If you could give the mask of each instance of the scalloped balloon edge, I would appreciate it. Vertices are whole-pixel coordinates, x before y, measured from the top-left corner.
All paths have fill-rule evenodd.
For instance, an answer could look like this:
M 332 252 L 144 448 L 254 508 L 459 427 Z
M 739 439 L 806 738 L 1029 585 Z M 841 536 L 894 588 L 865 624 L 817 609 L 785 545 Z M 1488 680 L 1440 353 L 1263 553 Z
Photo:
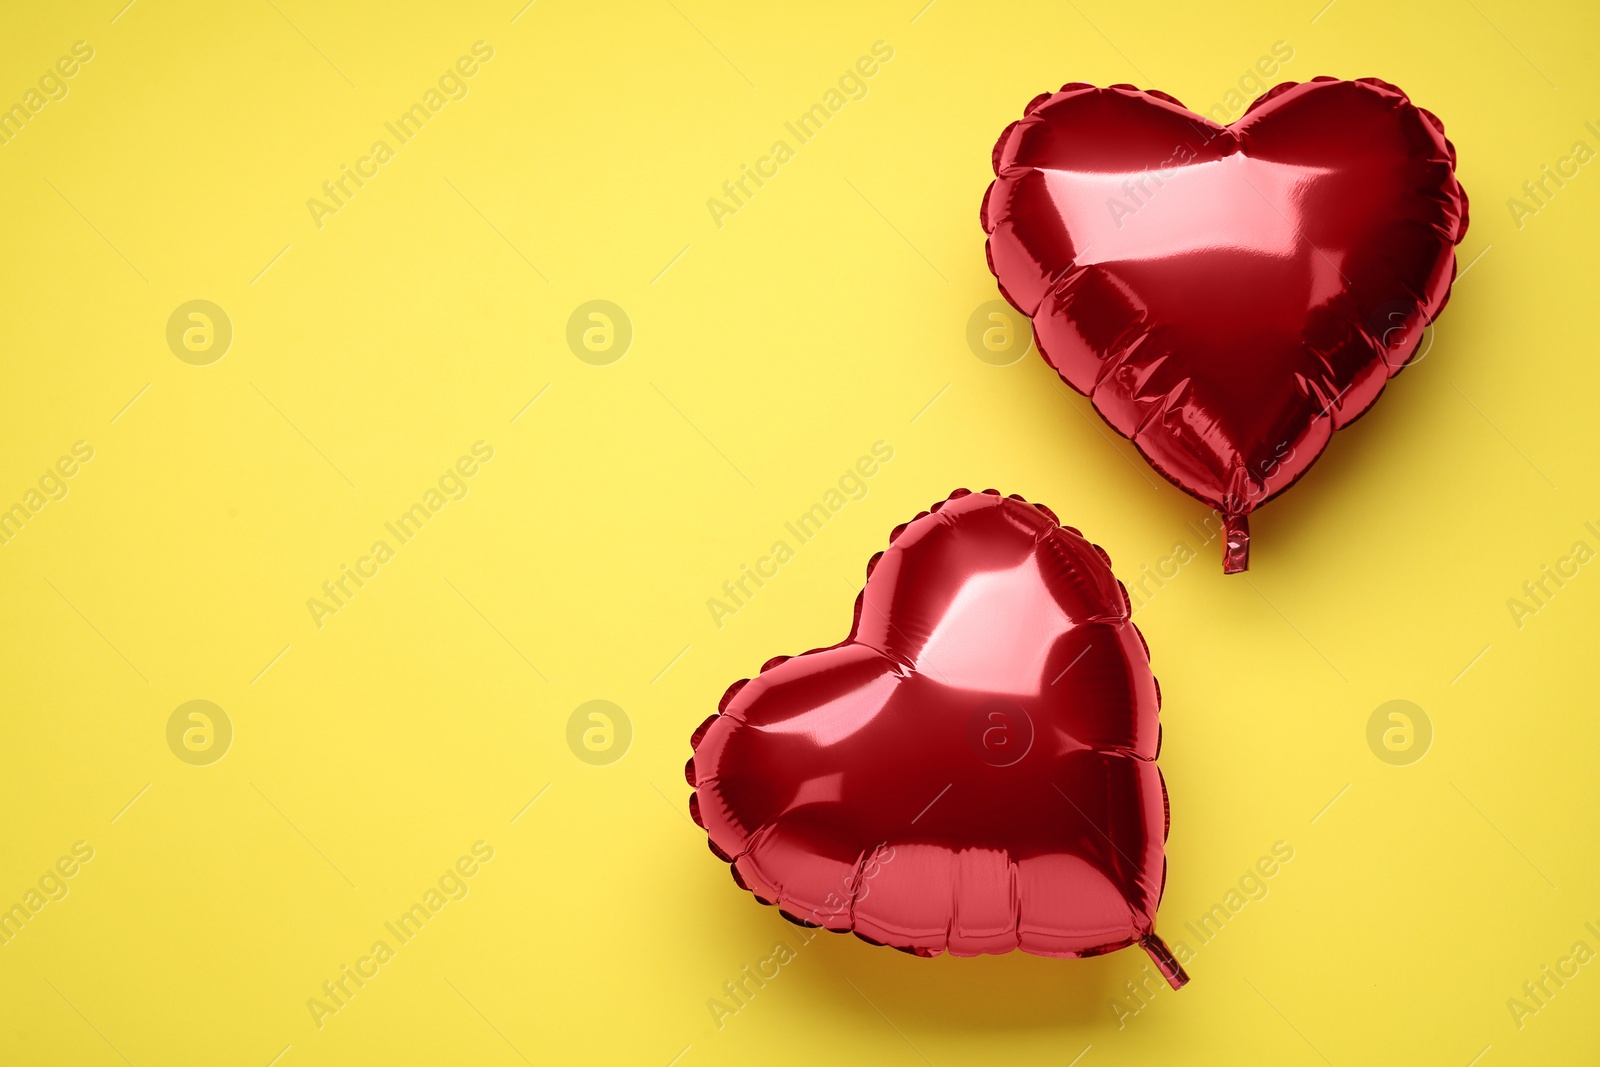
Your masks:
M 979 222 L 985 233 L 985 262 L 1002 297 L 1032 324 L 1033 317 L 1023 310 L 1006 288 L 995 267 L 991 245 L 993 230 L 988 215 L 990 200 L 999 178 L 999 160 L 1002 151 L 1018 126 L 1048 102 L 1071 92 L 1116 90 L 1150 97 L 1172 104 L 1216 129 L 1229 130 L 1264 104 L 1300 85 L 1344 82 L 1374 86 L 1397 96 L 1401 103 L 1416 110 L 1441 136 L 1448 154 L 1451 178 L 1461 202 L 1460 224 L 1451 248 L 1460 247 L 1471 225 L 1470 197 L 1457 175 L 1458 153 L 1438 115 L 1413 101 L 1401 87 L 1372 75 L 1348 80 L 1322 74 L 1303 81 L 1286 81 L 1275 85 L 1254 99 L 1236 118 L 1222 125 L 1189 109 L 1181 100 L 1165 92 L 1124 83 L 1101 86 L 1085 82 L 1068 82 L 1056 91 L 1037 94 L 1024 106 L 1022 119 L 1013 120 L 1002 130 L 991 152 L 991 166 L 996 176 L 986 188 L 980 203 Z M 1138 451 L 1145 464 L 1175 487 L 1246 530 L 1248 516 L 1294 487 L 1313 467 L 1308 466 L 1287 483 L 1236 516 L 1230 516 L 1186 486 L 1145 453 L 1137 441 L 1123 434 L 1090 400 L 1092 409 L 1103 422 Z M 1386 373 L 1384 382 L 1369 404 L 1335 429 L 1347 429 L 1371 411 L 1393 380 L 1416 360 L 1415 348 L 1405 361 Z M 1422 329 L 1432 326 L 1450 303 L 1460 266 L 1458 256 L 1452 251 L 1451 278 L 1436 312 L 1429 316 Z M 1074 393 L 1087 397 L 1049 360 L 1035 330 L 1034 345 L 1047 364 Z M 1241 573 L 1246 567 L 1241 566 L 1225 573 Z
M 1003 494 L 994 487 L 975 492 L 962 486 L 892 530 L 886 547 L 873 554 L 867 562 L 863 585 L 855 599 L 850 630 L 841 641 L 796 654 L 776 656 L 764 662 L 756 674 L 737 680 L 725 689 L 715 712 L 705 718 L 690 734 L 691 755 L 685 765 L 685 777 L 692 790 L 688 802 L 690 818 L 705 832 L 709 851 L 727 865 L 734 884 L 764 906 L 777 907 L 781 916 L 792 924 L 810 929 L 827 929 L 829 933 L 850 934 L 874 946 L 891 948 L 922 958 L 933 958 L 943 952 L 926 952 L 880 942 L 853 929 L 836 930 L 795 917 L 775 901 L 765 899 L 745 884 L 738 872 L 735 857 L 731 857 L 715 844 L 700 815 L 695 760 L 700 742 L 743 687 L 788 660 L 846 645 L 855 633 L 863 610 L 866 588 L 879 561 L 911 525 L 938 512 L 946 505 L 973 495 L 989 495 L 1001 500 L 1013 500 L 1038 510 L 1058 529 L 1078 537 L 1098 554 L 1122 596 L 1126 621 L 1140 641 L 1155 689 L 1158 726 L 1156 752 L 1150 761 L 1157 771 L 1163 803 L 1162 872 L 1155 902 L 1157 912 L 1165 892 L 1169 867 L 1165 848 L 1171 829 L 1170 799 L 1159 759 L 1165 732 L 1160 720 L 1163 699 L 1159 681 L 1153 669 L 1148 641 L 1132 618 L 1131 600 L 1124 583 L 1117 577 L 1109 553 L 1075 527 L 1064 524 L 1050 507 L 1015 494 Z M 1141 937 L 1079 953 L 1064 954 L 1047 958 L 1090 958 L 1137 945 L 1143 946 L 1175 989 L 1189 981 L 1165 944 L 1151 930 Z

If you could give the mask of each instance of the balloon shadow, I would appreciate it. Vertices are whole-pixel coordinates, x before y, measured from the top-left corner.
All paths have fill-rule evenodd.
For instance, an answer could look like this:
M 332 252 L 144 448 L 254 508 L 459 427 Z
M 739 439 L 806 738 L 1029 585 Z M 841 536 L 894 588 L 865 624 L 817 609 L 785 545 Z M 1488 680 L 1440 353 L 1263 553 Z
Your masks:
M 1425 358 L 1409 365 L 1387 383 L 1377 400 L 1358 419 L 1335 432 L 1321 456 L 1295 485 L 1250 517 L 1260 544 L 1272 544 L 1284 550 L 1300 549 L 1321 525 L 1336 518 L 1341 510 L 1361 506 L 1373 471 L 1378 465 L 1404 463 L 1404 450 L 1417 430 L 1415 421 L 1422 409 L 1431 405 L 1435 395 L 1452 391 L 1447 370 L 1454 362 L 1452 356 L 1464 348 L 1450 338 L 1471 336 L 1471 327 L 1457 314 L 1448 333 L 1441 334 L 1434 326 Z
M 1072 1031 L 1084 1041 L 1095 1040 L 1094 1033 L 1117 1029 L 1111 1005 L 1129 979 L 1131 958 L 1121 952 L 1084 959 L 1053 959 L 1020 952 L 962 958 L 944 955 L 928 959 L 868 943 L 853 935 L 796 926 L 779 917 L 775 909 L 763 908 L 738 920 L 758 943 L 769 937 L 772 945 L 785 944 L 793 954 L 768 984 L 780 984 L 805 1001 L 807 1011 L 880 1015 L 896 1027 L 907 1026 L 922 1034 L 1027 1029 Z M 1144 953 L 1136 946 L 1125 951 L 1137 956 L 1142 966 Z

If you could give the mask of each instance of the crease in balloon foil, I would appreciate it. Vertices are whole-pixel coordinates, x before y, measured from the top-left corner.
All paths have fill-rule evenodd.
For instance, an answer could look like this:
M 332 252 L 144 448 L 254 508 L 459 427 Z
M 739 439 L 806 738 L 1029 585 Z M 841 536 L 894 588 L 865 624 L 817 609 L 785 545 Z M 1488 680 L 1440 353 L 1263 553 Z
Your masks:
M 1155 915 L 1166 881 L 1165 845 L 1171 822 L 1166 784 L 1156 763 L 1161 744 L 1160 697 L 1145 640 L 1131 621 L 1129 600 L 1105 553 L 1043 508 L 1016 496 L 960 490 L 894 531 L 888 548 L 873 556 L 844 641 L 766 662 L 758 676 L 731 684 L 715 712 L 693 732 L 687 774 L 690 813 L 737 886 L 795 923 L 837 931 L 919 956 L 996 954 L 1017 950 L 1059 958 L 1088 957 L 1140 944 L 1175 988 L 1188 981 L 1181 962 L 1155 932 Z

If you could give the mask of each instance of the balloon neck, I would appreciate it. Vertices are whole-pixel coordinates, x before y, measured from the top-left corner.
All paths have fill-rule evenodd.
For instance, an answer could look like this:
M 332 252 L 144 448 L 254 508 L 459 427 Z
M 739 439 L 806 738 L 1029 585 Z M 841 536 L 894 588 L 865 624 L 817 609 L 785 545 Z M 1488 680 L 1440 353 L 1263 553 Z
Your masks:
M 1224 573 L 1229 574 L 1241 573 L 1248 569 L 1249 549 L 1249 539 L 1248 516 L 1244 514 L 1225 514 L 1224 519 Z
M 1180 989 L 1189 982 L 1189 977 L 1170 949 L 1159 936 L 1151 933 L 1141 939 L 1141 944 L 1162 974 L 1174 990 Z

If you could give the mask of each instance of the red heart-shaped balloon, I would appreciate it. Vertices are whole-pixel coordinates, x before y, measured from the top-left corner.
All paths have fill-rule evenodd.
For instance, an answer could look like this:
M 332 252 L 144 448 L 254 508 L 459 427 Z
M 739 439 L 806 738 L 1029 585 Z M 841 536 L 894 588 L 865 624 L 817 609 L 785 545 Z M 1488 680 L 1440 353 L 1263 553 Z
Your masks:
M 1142 943 L 1175 987 L 1188 979 L 1152 927 L 1164 883 L 1168 799 L 1156 759 L 1160 743 L 1159 694 L 1142 637 L 1129 619 L 1129 602 L 1103 551 L 1022 498 L 961 490 L 893 533 L 889 548 L 871 559 L 849 637 L 834 646 L 768 662 L 758 677 L 736 683 L 693 736 L 691 813 L 739 884 L 795 922 L 842 931 L 923 956 L 1024 951 L 1046 956 L 1082 957 Z
M 1248 564 L 1248 513 L 1298 480 L 1326 447 L 1332 433 L 1365 412 L 1416 351 L 1425 326 L 1443 309 L 1455 274 L 1454 248 L 1468 228 L 1468 201 L 1454 174 L 1455 152 L 1439 120 L 1386 82 L 1322 79 L 1272 88 L 1230 126 L 1220 126 L 1160 92 L 1074 84 L 1036 98 L 1001 136 L 992 155 L 995 174 L 981 210 L 989 263 L 1007 300 L 1032 319 L 1040 354 L 1168 479 L 1221 512 L 1227 532 L 1225 570 L 1236 573 Z

